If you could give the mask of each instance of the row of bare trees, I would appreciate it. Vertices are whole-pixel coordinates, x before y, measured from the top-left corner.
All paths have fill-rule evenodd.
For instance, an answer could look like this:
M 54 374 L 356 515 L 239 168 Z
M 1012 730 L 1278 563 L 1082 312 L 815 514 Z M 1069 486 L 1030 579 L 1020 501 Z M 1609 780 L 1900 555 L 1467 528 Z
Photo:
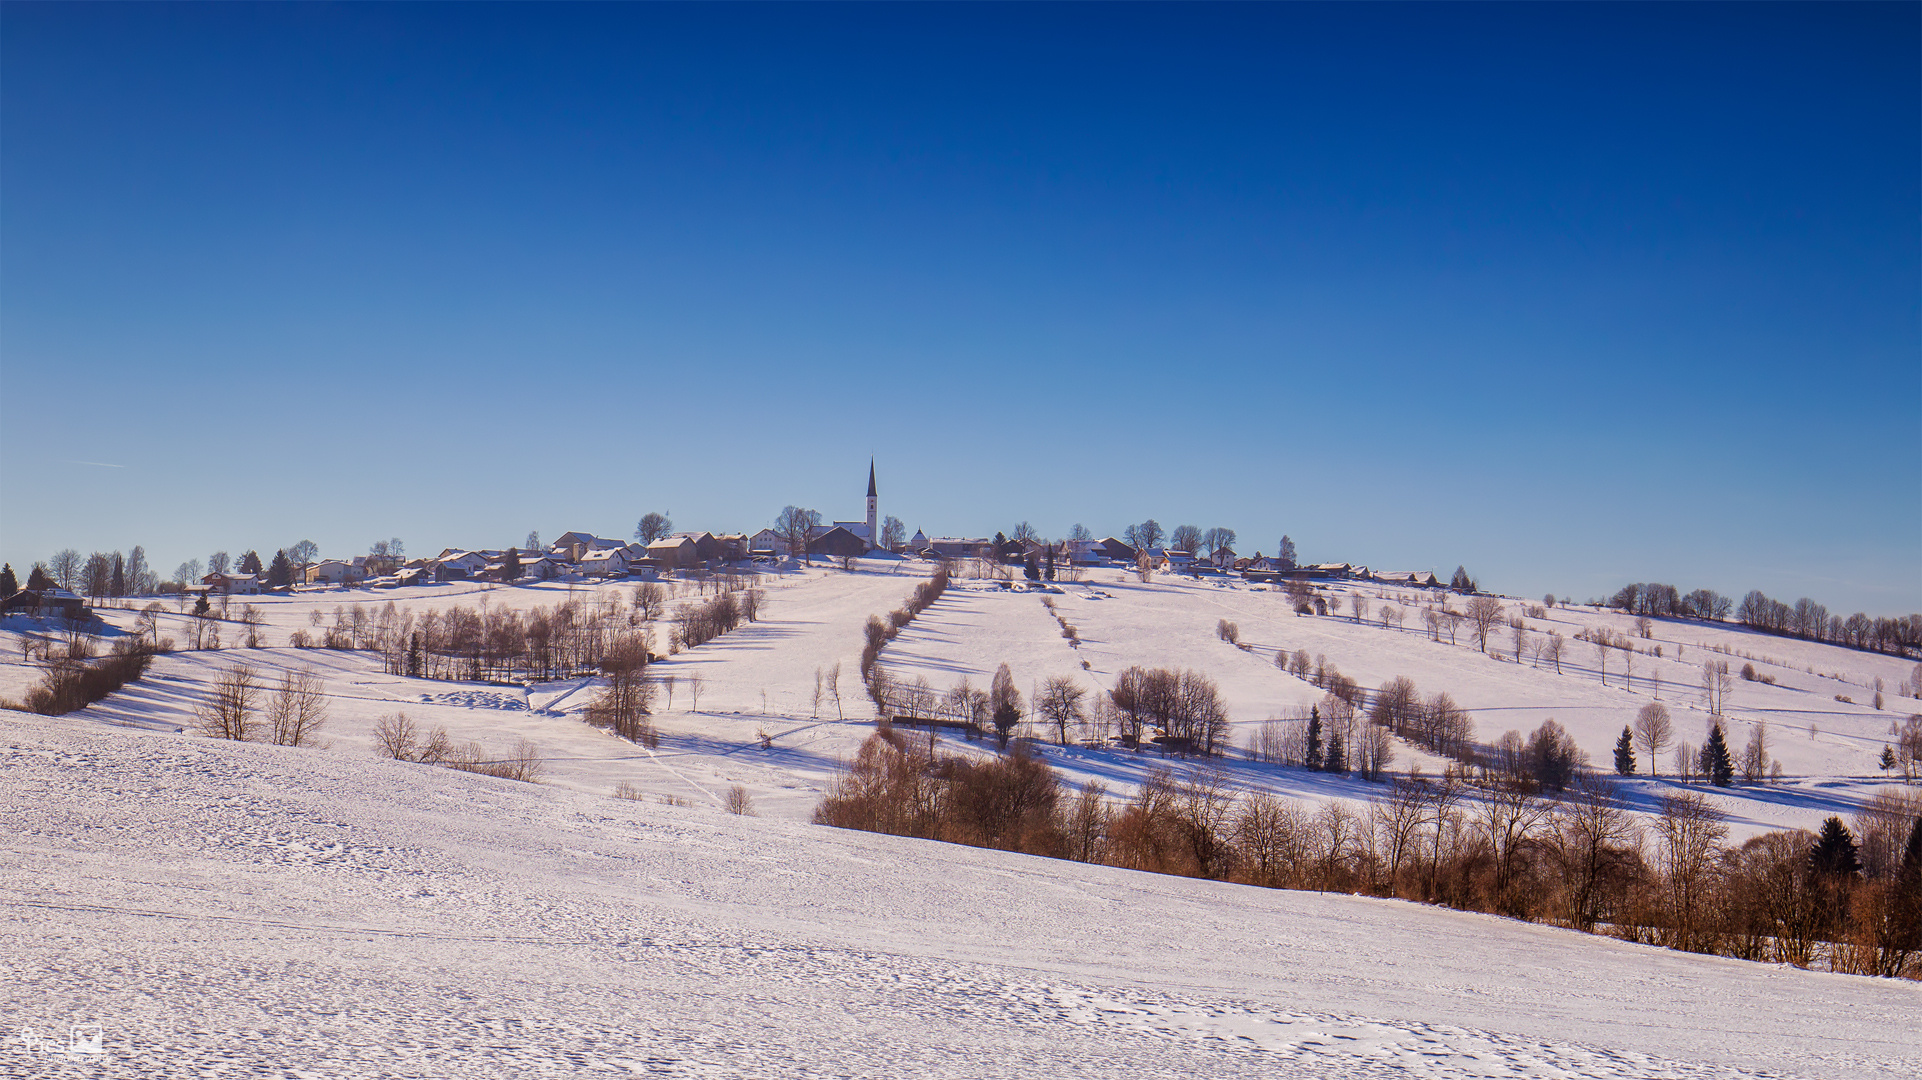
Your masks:
M 237 741 L 265 741 L 288 746 L 313 746 L 328 713 L 321 678 L 311 670 L 284 669 L 277 685 L 270 687 L 250 664 L 233 664 L 217 677 L 208 695 L 195 709 L 195 725 L 202 735 Z
M 950 569 L 945 562 L 937 566 L 929 578 L 916 584 L 900 607 L 888 613 L 887 617 L 871 616 L 864 627 L 864 641 L 859 663 L 859 674 L 877 709 L 877 717 L 886 719 L 895 703 L 893 699 L 893 682 L 879 664 L 881 650 L 898 635 L 900 631 L 944 594 L 950 582 Z
M 1713 802 L 1691 791 L 1665 797 L 1648 824 L 1624 807 L 1609 781 L 1581 773 L 1558 798 L 1490 771 L 1475 779 L 1452 767 L 1440 777 L 1395 777 L 1381 797 L 1363 805 L 1337 799 L 1315 808 L 1261 791 L 1239 792 L 1223 770 L 1205 767 L 1183 778 L 1159 769 L 1126 801 L 1114 802 L 1097 781 L 1075 793 L 1025 747 L 985 763 L 944 755 L 937 740 L 885 728 L 867 741 L 816 811 L 817 823 L 997 848 L 1156 872 L 1261 885 L 1390 896 L 1552 923 L 1673 948 L 1885 976 L 1917 975 L 1922 967 L 1922 797 L 1885 791 L 1857 819 L 1861 858 L 1839 819 L 1828 823 L 1820 840 L 1804 832 L 1777 832 L 1731 847 L 1726 824 Z

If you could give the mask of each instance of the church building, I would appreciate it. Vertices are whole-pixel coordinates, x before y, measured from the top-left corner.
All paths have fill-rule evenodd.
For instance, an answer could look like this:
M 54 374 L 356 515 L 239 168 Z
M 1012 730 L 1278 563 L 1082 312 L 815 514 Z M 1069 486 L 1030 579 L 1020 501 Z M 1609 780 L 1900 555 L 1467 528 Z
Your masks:
M 871 459 L 866 501 L 866 521 L 835 521 L 827 525 L 819 526 L 814 531 L 816 539 L 835 529 L 842 529 L 860 539 L 870 552 L 879 545 L 879 530 L 878 503 L 874 461 Z

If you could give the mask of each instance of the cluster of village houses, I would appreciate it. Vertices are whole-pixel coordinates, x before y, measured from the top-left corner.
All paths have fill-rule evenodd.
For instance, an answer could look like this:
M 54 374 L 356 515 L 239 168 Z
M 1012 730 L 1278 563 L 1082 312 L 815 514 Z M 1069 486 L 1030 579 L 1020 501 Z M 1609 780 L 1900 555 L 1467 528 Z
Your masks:
M 871 461 L 864 521 L 836 521 L 807 528 L 805 542 L 768 527 L 755 533 L 676 532 L 643 542 L 604 538 L 585 532 L 567 532 L 541 550 L 448 548 L 435 557 L 406 561 L 378 554 L 323 560 L 294 568 L 295 583 L 311 586 L 394 587 L 456 581 L 532 581 L 653 578 L 666 574 L 742 568 L 812 557 L 847 560 L 878 553 L 940 561 L 964 561 L 1054 569 L 1108 566 L 1199 574 L 1236 574 L 1253 581 L 1362 579 L 1430 587 L 1440 585 L 1431 573 L 1374 574 L 1345 562 L 1299 566 L 1259 555 L 1244 559 L 1227 546 L 1204 554 L 1157 547 L 1141 551 L 1115 537 L 1048 543 L 985 538 L 929 537 L 920 530 L 899 543 L 885 543 L 879 528 L 875 470 Z M 264 591 L 263 575 L 217 571 L 186 591 L 246 596 Z
M 884 550 L 866 540 L 864 523 L 839 522 L 811 529 L 805 552 L 795 551 L 783 536 L 768 528 L 753 534 L 678 532 L 644 543 L 569 531 L 542 550 L 448 548 L 435 557 L 397 564 L 369 556 L 322 560 L 300 570 L 305 585 L 393 587 L 456 581 L 521 581 L 653 579 L 669 574 L 764 566 L 809 557 L 844 559 L 872 555 Z M 1140 567 L 1144 553 L 1149 566 L 1161 572 L 1236 575 L 1252 581 L 1360 579 L 1431 586 L 1440 584 L 1429 572 L 1377 574 L 1345 562 L 1294 566 L 1264 556 L 1241 557 L 1226 547 L 1203 556 L 1164 547 L 1140 551 L 1116 538 L 1039 543 L 985 538 L 929 537 L 919 531 L 886 553 L 935 561 L 979 561 L 1015 566 L 1030 564 L 1063 568 Z M 207 574 L 200 587 L 215 593 L 248 594 L 263 591 L 259 575 Z

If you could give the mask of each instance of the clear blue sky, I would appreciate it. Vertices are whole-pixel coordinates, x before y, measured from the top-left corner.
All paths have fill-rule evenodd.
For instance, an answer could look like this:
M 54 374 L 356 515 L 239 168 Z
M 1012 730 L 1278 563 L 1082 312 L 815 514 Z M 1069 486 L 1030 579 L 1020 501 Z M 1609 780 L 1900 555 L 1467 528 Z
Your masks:
M 878 458 L 883 510 L 933 534 L 990 534 L 1026 518 L 1051 536 L 1083 521 L 1101 535 L 1141 519 L 1237 528 L 1249 553 L 1292 534 L 1304 557 L 1471 572 L 1503 592 L 1597 595 L 1631 579 L 1801 597 L 1880 615 L 1922 610 L 1922 85 L 1918 5 L 1148 6 L 6 5 L 0 15 L 0 555 L 21 569 L 57 549 L 147 549 L 156 565 L 310 538 L 338 556 L 398 534 L 413 554 L 582 529 L 623 536 L 651 508 L 690 528 L 757 529 L 788 503 L 859 517 L 869 456 Z

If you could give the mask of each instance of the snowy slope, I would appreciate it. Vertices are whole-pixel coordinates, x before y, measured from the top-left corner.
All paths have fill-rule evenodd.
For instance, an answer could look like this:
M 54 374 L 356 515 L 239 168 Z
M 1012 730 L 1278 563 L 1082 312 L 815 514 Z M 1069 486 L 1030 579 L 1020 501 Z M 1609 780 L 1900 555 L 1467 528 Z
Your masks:
M 1298 617 L 1278 591 L 1234 580 L 1158 576 L 1148 583 L 1108 568 L 1045 593 L 963 578 L 883 651 L 883 665 L 900 682 L 924 678 L 939 692 L 964 677 L 983 687 L 1004 662 L 1025 694 L 1051 676 L 1073 676 L 1091 691 L 1105 690 L 1129 664 L 1195 668 L 1218 681 L 1241 747 L 1264 719 L 1319 698 L 1320 691 L 1272 664 L 1277 649 L 1320 655 L 1368 688 L 1405 674 L 1426 694 L 1445 690 L 1472 713 L 1482 742 L 1558 719 L 1598 766 L 1607 767 L 1615 737 L 1641 706 L 1659 698 L 1674 712 L 1677 738 L 1700 743 L 1708 721 L 1699 690 L 1702 660 L 1752 661 L 1777 684 L 1737 682 L 1730 697 L 1728 741 L 1739 751 L 1754 723 L 1766 723 L 1788 779 L 1782 784 L 1714 792 L 1738 837 L 1781 827 L 1815 828 L 1828 814 L 1847 814 L 1886 780 L 1874 763 L 1892 725 L 1922 704 L 1898 693 L 1915 665 L 1885 656 L 1754 634 L 1733 626 L 1656 620 L 1651 639 L 1638 639 L 1632 682 L 1626 685 L 1615 653 L 1604 685 L 1594 649 L 1573 635 L 1598 626 L 1622 637 L 1634 632 L 1633 618 L 1585 608 L 1554 608 L 1527 623 L 1534 638 L 1553 628 L 1570 639 L 1560 670 L 1527 654 L 1516 663 L 1505 626 L 1482 654 L 1465 626 L 1454 642 L 1430 640 L 1420 608 L 1441 599 L 1433 592 L 1352 584 L 1325 590 L 1340 601 L 1338 616 Z M 158 659 L 147 679 L 78 715 L 103 722 L 183 728 L 218 671 L 244 660 L 271 678 L 288 665 L 320 673 L 331 699 L 325 738 L 333 753 L 374 757 L 373 724 L 397 709 L 500 757 L 525 738 L 540 748 L 549 783 L 604 795 L 625 784 L 658 796 L 715 806 L 732 784 L 747 787 L 764 815 L 805 821 L 841 762 L 871 733 L 873 713 L 856 673 L 865 619 L 898 607 L 926 564 L 868 559 L 856 574 L 822 567 L 765 576 L 763 619 L 651 669 L 677 680 L 673 700 L 657 699 L 662 745 L 652 752 L 588 728 L 579 720 L 596 687 L 584 679 L 521 688 L 389 677 L 373 654 L 286 648 L 287 636 L 340 609 L 399 607 L 419 614 L 456 605 L 525 608 L 571 600 L 630 608 L 631 584 L 455 585 L 389 590 L 335 590 L 246 598 L 264 617 L 267 649 L 172 654 Z M 1121 796 L 1154 767 L 1193 768 L 1149 753 L 1075 746 L 1045 751 L 1072 784 L 1100 780 Z M 1361 781 L 1255 764 L 1236 755 L 1225 761 L 1237 784 L 1308 800 L 1369 799 L 1380 789 Z M 20 660 L 19 635 L 31 622 L 14 616 L 0 630 L 0 696 L 19 696 L 38 674 Z M 1628 803 L 1645 809 L 1678 785 L 1666 753 L 1657 778 L 1644 775 L 1623 785 Z M 814 673 L 841 665 L 841 702 L 813 703 Z M 1357 595 L 1377 614 L 1388 603 L 1407 612 L 1400 627 L 1351 618 Z M 1082 646 L 1073 649 L 1042 602 L 1045 596 L 1079 632 Z M 1215 626 L 1223 617 L 1239 624 L 1245 651 L 1218 640 Z M 108 609 L 104 617 L 124 630 L 135 626 L 135 611 Z M 1395 769 L 1434 761 L 1403 745 Z M 1877 678 L 1886 684 L 1884 711 L 1871 705 Z M 697 713 L 689 686 L 693 675 L 703 682 Z M 161 631 L 185 639 L 172 612 Z
M 1677 954 L 1538 926 L 1394 902 L 1250 889 L 619 799 L 328 752 L 220 742 L 1 713 L 0 955 L 8 1020 L 41 1031 L 100 1023 L 109 1060 L 53 1058 L 10 1038 L 0 1049 L 7 1074 L 61 1076 L 1157 1076 L 1911 1076 L 1922 1074 L 1922 986 Z

